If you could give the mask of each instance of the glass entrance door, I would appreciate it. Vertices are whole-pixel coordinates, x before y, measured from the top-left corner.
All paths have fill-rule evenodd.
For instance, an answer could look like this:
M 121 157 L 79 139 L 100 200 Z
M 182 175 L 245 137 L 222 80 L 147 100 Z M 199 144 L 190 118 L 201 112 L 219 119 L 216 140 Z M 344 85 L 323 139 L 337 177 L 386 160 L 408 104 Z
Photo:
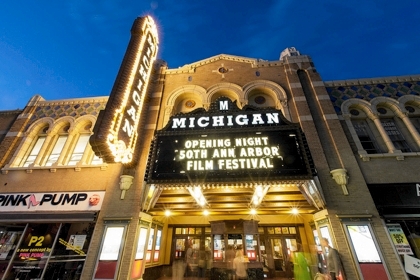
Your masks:
M 296 250 L 297 242 L 295 238 L 289 237 L 280 236 L 276 237 L 262 238 L 260 250 L 261 250 L 262 262 L 264 269 L 265 273 L 267 273 L 269 278 L 276 277 L 293 277 L 293 261 L 292 256 L 294 251 Z

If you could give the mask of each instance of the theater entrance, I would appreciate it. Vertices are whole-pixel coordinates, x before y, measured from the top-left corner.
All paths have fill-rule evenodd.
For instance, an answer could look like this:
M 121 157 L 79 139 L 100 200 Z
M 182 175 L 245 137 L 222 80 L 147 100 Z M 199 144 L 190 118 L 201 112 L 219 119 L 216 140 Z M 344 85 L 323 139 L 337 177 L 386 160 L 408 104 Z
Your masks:
M 293 277 L 293 252 L 297 249 L 298 245 L 296 237 L 292 235 L 287 236 L 261 236 L 261 244 L 260 248 L 261 252 L 263 268 L 266 274 L 269 278 L 278 277 Z
M 185 274 L 191 274 L 195 276 L 206 276 L 211 279 L 231 279 L 233 272 L 230 265 L 229 250 L 242 250 L 248 262 L 247 266 L 250 279 L 261 279 L 279 277 L 293 277 L 293 255 L 301 248 L 300 244 L 299 227 L 304 225 L 258 225 L 258 221 L 235 220 L 237 221 L 218 221 L 210 222 L 211 226 L 176 226 L 173 228 L 172 251 L 172 261 L 175 265 L 177 261 L 189 263 L 189 267 Z M 187 254 L 188 248 L 191 248 L 190 255 Z

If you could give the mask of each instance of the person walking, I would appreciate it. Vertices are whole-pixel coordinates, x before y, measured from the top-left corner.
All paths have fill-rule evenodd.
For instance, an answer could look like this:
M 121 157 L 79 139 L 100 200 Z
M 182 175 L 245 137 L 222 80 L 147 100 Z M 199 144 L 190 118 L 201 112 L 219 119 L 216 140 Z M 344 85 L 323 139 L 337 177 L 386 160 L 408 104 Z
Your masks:
M 343 271 L 340 258 L 338 251 L 330 246 L 329 241 L 326 237 L 321 239 L 321 244 L 325 249 L 327 256 L 327 270 L 330 275 L 331 279 L 334 280 L 338 279 L 339 274 Z

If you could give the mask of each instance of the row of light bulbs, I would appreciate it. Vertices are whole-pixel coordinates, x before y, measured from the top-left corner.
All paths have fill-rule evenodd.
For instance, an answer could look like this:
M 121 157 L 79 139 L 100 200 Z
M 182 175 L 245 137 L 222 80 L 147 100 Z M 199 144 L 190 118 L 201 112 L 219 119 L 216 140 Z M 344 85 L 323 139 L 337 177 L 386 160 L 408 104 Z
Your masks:
M 299 209 L 297 208 L 292 208 L 291 211 L 291 213 L 295 215 L 299 214 Z M 250 210 L 250 214 L 253 215 L 257 215 L 257 209 L 253 208 L 251 209 Z M 205 216 L 207 216 L 211 213 L 206 209 L 204 209 L 202 213 L 204 217 Z M 165 210 L 165 216 L 169 217 L 170 216 L 172 215 L 172 212 L 169 210 Z

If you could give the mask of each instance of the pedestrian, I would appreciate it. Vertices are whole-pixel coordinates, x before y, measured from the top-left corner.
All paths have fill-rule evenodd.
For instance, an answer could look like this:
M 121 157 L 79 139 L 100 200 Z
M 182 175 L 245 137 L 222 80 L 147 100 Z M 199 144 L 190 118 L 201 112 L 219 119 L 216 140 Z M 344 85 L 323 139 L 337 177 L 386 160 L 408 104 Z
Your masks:
M 327 256 L 326 261 L 327 259 L 327 270 L 332 280 L 340 279 L 337 277 L 341 274 L 339 273 L 344 274 L 343 271 L 340 258 L 338 251 L 330 246 L 329 241 L 326 237 L 321 239 L 321 244 L 325 249 Z
M 245 279 L 249 278 L 248 277 L 247 270 L 247 264 L 243 254 L 243 250 L 242 249 L 238 249 L 236 253 L 236 256 L 233 261 L 233 267 L 235 271 L 236 275 L 236 280 Z

